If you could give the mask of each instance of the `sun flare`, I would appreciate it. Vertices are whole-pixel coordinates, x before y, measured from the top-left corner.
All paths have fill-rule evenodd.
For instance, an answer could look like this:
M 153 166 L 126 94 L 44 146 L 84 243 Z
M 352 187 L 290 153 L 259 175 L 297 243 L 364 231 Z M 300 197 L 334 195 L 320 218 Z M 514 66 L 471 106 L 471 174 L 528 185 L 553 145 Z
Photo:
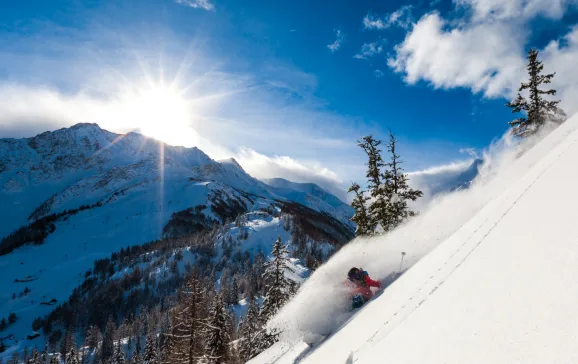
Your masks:
M 161 85 L 153 85 L 146 88 L 139 89 L 130 93 L 124 98 L 123 103 L 125 109 L 132 123 L 138 127 L 143 134 L 160 140 L 170 144 L 183 145 L 187 144 L 185 138 L 190 128 L 189 125 L 192 118 L 192 113 L 190 109 L 190 104 L 181 94 L 177 89 Z

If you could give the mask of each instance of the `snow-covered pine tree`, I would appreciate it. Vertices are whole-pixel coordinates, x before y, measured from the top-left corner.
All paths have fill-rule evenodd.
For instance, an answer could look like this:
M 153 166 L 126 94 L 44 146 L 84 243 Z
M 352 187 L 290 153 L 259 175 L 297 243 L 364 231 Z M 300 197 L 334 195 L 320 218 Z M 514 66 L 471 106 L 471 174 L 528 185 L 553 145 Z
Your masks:
M 264 264 L 265 269 L 264 276 L 266 288 L 266 292 L 261 313 L 262 317 L 266 320 L 271 319 L 290 298 L 290 285 L 288 280 L 285 276 L 285 272 L 289 272 L 294 273 L 293 269 L 289 266 L 289 252 L 287 246 L 283 245 L 281 238 L 279 236 L 274 244 L 272 254 L 274 258 Z
M 259 331 L 263 329 L 264 325 L 259 314 L 259 308 L 255 297 L 251 295 L 248 299 L 248 307 L 246 315 L 243 318 L 239 326 L 239 353 L 242 361 L 246 362 L 258 354 L 258 346 L 255 342 Z
M 156 344 L 151 333 L 149 333 L 146 338 L 145 348 L 144 351 L 142 363 L 145 364 L 156 364 L 158 355 L 157 354 L 157 349 Z
M 117 345 L 115 347 L 115 351 L 113 357 L 112 364 L 125 364 L 126 360 L 125 355 L 121 341 L 119 341 Z
M 196 364 L 204 353 L 204 344 L 203 329 L 206 323 L 207 308 L 205 298 L 206 293 L 202 286 L 196 266 L 192 273 L 187 279 L 180 293 L 180 301 L 174 312 L 173 326 L 167 335 L 170 345 L 163 361 L 173 364 Z
M 71 348 L 76 346 L 74 329 L 72 328 L 68 328 L 70 329 L 67 329 L 64 336 L 62 340 L 60 351 L 62 357 L 66 358 L 66 356 L 70 350 Z
M 383 187 L 384 193 L 388 201 L 388 224 L 382 226 L 386 232 L 390 231 L 409 218 L 415 216 L 416 212 L 410 210 L 408 206 L 408 201 L 414 201 L 423 196 L 423 192 L 419 190 L 413 189 L 408 185 L 408 178 L 401 167 L 402 162 L 397 152 L 396 147 L 398 141 L 390 130 L 389 141 L 387 145 L 387 149 L 390 154 L 390 161 L 385 164 L 386 168 L 383 174 L 383 179 L 384 183 Z
M 141 364 L 143 363 L 142 359 L 138 353 L 136 353 L 132 356 L 131 360 L 131 364 Z
M 28 359 L 28 364 L 40 364 L 40 355 L 36 347 L 35 347 L 29 360 Z M 43 362 L 42 364 L 44 364 Z
M 260 319 L 263 324 L 263 327 L 257 336 L 255 343 L 259 353 L 263 351 L 278 341 L 279 332 L 275 329 L 270 329 L 266 327 L 266 323 L 275 316 L 291 296 L 291 288 L 288 280 L 285 276 L 285 272 L 295 272 L 289 265 L 288 250 L 279 237 L 274 244 L 272 253 L 273 259 L 265 263 L 265 271 L 264 276 L 266 292 L 262 308 L 260 312 Z
M 70 348 L 66 355 L 65 360 L 65 364 L 79 364 L 78 358 L 76 352 L 74 345 L 70 347 Z
M 134 354 L 137 355 L 141 356 L 142 352 L 142 347 L 141 343 L 140 330 L 138 326 L 137 327 L 135 334 L 135 345 Z
M 229 312 L 222 293 L 218 293 L 213 299 L 209 314 L 209 319 L 205 329 L 206 344 L 205 349 L 207 364 L 224 364 L 229 362 L 230 355 L 229 351 L 230 335 L 230 329 L 228 326 L 230 313 Z
M 356 236 L 366 236 L 371 235 L 373 231 L 367 209 L 367 202 L 370 198 L 365 196 L 365 193 L 357 183 L 353 183 L 347 192 L 354 192 L 355 196 L 351 204 L 355 211 L 354 215 L 350 220 L 357 225 L 356 232 Z
M 521 84 L 517 98 L 513 101 L 505 105 L 512 109 L 513 113 L 525 112 L 527 116 L 516 119 L 510 122 L 514 135 L 521 137 L 526 137 L 535 133 L 548 121 L 559 123 L 563 122 L 566 118 L 566 114 L 557 106 L 560 101 L 548 101 L 543 98 L 543 95 L 556 95 L 556 90 L 552 89 L 548 90 L 543 90 L 538 87 L 543 84 L 550 84 L 555 74 L 541 75 L 544 67 L 542 62 L 538 60 L 539 51 L 531 49 L 528 55 L 528 62 L 527 69 L 529 76 L 529 82 Z M 528 90 L 530 99 L 528 100 L 520 93 L 525 90 Z
M 45 344 L 45 345 L 44 349 L 40 355 L 40 360 L 41 364 L 45 364 L 48 363 L 48 339 Z
M 85 342 L 87 346 L 89 349 L 93 349 L 97 348 L 98 344 L 101 340 L 101 336 L 102 336 L 97 326 L 91 325 L 87 330 L 85 336 Z

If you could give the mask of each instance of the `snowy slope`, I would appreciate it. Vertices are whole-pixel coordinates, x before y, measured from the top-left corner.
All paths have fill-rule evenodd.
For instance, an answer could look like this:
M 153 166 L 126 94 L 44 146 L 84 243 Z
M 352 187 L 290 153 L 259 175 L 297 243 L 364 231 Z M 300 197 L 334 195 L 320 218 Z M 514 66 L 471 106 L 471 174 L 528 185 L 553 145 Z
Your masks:
M 463 206 L 463 214 L 468 215 L 468 204 L 484 195 L 489 198 L 468 220 L 458 224 L 454 232 L 440 240 L 440 244 L 377 297 L 338 327 L 330 337 L 312 350 L 306 349 L 298 338 L 285 338 L 293 344 L 282 343 L 255 359 L 250 363 L 295 362 L 312 363 L 578 363 L 578 350 L 575 344 L 578 333 L 578 280 L 575 273 L 578 260 L 578 228 L 573 202 L 578 200 L 578 191 L 575 187 L 578 182 L 578 115 L 554 131 L 534 147 L 506 166 L 492 182 L 457 194 L 453 203 L 445 202 L 448 206 Z M 423 253 L 414 253 L 422 244 L 396 245 L 390 238 L 367 243 L 369 247 L 358 245 L 357 250 L 372 251 L 371 243 L 392 244 L 392 251 L 408 250 L 411 265 Z M 392 258 L 373 254 L 366 262 L 377 261 L 369 270 L 379 275 L 389 270 L 395 270 Z M 309 282 L 320 280 L 315 276 L 326 274 L 353 252 L 353 248 L 343 250 L 313 275 Z M 402 240 L 406 237 L 419 238 L 409 230 L 423 223 L 419 220 L 406 226 L 393 236 Z M 295 307 L 289 307 L 279 315 L 294 322 Z M 436 219 L 425 212 L 423 219 Z M 440 210 L 432 207 L 432 213 L 439 214 Z M 444 229 L 450 226 L 440 223 L 439 228 Z

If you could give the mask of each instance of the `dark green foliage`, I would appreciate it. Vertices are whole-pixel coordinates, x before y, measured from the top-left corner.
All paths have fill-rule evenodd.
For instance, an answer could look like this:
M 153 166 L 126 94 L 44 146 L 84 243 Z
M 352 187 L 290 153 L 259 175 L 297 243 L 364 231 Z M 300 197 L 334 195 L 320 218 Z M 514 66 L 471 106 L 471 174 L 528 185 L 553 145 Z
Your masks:
M 216 222 L 206 217 L 203 211 L 207 207 L 204 205 L 200 205 L 195 207 L 173 213 L 170 219 L 163 229 L 163 236 L 167 238 L 175 238 L 183 236 L 189 236 L 207 229 L 211 229 Z
M 365 191 L 361 190 L 361 187 L 357 183 L 353 183 L 347 192 L 354 192 L 355 196 L 351 204 L 355 211 L 354 215 L 351 219 L 357 226 L 356 232 L 356 236 L 367 236 L 372 235 L 373 231 L 372 223 L 369 215 L 367 209 L 367 202 L 370 198 L 365 196 Z
M 548 121 L 559 123 L 563 122 L 566 117 L 565 113 L 557 106 L 560 101 L 548 101 L 543 98 L 543 95 L 556 95 L 555 89 L 545 90 L 540 89 L 541 84 L 550 84 L 556 73 L 544 75 L 542 73 L 544 66 L 538 59 L 539 52 L 534 49 L 530 49 L 528 56 L 528 62 L 527 69 L 529 77 L 529 82 L 521 84 L 517 98 L 513 101 L 505 105 L 512 109 L 513 113 L 525 112 L 527 117 L 522 117 L 510 122 L 514 135 L 521 137 L 526 137 L 534 134 Z M 529 100 L 522 96 L 521 92 L 527 90 L 529 93 Z
M 367 168 L 366 176 L 367 180 L 367 185 L 371 198 L 371 202 L 368 207 L 369 222 L 367 227 L 370 231 L 374 231 L 378 225 L 382 226 L 387 225 L 388 215 L 388 202 L 386 197 L 382 188 L 382 177 L 381 170 L 385 164 L 382 158 L 380 146 L 382 142 L 371 135 L 362 138 L 362 141 L 358 141 L 358 145 L 363 149 L 367 156 L 368 160 L 366 164 Z
M 351 220 L 358 224 L 357 236 L 386 233 L 392 230 L 408 218 L 417 215 L 408 208 L 408 201 L 414 201 L 424 194 L 420 191 L 409 188 L 407 175 L 402 172 L 400 156 L 396 153 L 396 145 L 397 141 L 390 130 L 390 137 L 387 146 L 387 150 L 390 155 L 390 161 L 386 164 L 382 158 L 380 149 L 381 141 L 374 139 L 371 135 L 363 138 L 358 144 L 366 152 L 368 159 L 367 165 L 368 169 L 366 176 L 368 180 L 368 186 L 371 198 L 367 198 L 359 185 L 354 183 L 348 191 L 353 192 L 357 195 L 351 205 L 355 208 L 355 214 Z
M 407 175 L 403 173 L 401 166 L 402 162 L 396 150 L 397 140 L 390 130 L 390 138 L 387 147 L 390 154 L 390 160 L 386 165 L 386 169 L 383 175 L 384 185 L 384 193 L 388 202 L 388 224 L 383 226 L 386 231 L 390 231 L 402 223 L 410 217 L 416 216 L 416 212 L 410 210 L 408 206 L 408 201 L 414 201 L 423 196 L 423 192 L 409 187 Z

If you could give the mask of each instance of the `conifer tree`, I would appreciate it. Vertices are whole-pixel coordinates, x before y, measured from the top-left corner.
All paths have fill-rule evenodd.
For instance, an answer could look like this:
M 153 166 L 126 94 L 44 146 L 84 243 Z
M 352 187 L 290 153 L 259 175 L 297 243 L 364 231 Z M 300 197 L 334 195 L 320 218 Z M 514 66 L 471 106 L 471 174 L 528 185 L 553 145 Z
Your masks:
M 383 174 L 384 186 L 384 193 L 388 201 L 388 218 L 387 225 L 383 226 L 386 231 L 390 231 L 409 218 L 415 216 L 416 212 L 410 210 L 408 206 L 408 201 L 414 201 L 423 196 L 423 192 L 419 190 L 413 189 L 408 185 L 408 178 L 401 167 L 402 163 L 396 149 L 397 141 L 390 129 L 390 137 L 387 145 L 387 149 L 390 154 L 390 161 L 384 165 L 387 167 Z
M 101 355 L 101 359 L 105 362 L 109 361 L 113 357 L 114 353 L 114 343 L 116 328 L 114 321 L 110 317 L 106 326 L 104 335 L 103 335 Z
M 285 272 L 295 272 L 289 266 L 288 250 L 286 246 L 282 244 L 280 236 L 274 244 L 272 253 L 273 259 L 265 263 L 265 271 L 264 275 L 266 288 L 266 293 L 260 313 L 260 320 L 263 325 L 255 341 L 258 353 L 263 351 L 278 341 L 279 333 L 277 329 L 271 329 L 266 326 L 267 322 L 277 314 L 282 307 L 289 299 L 291 295 L 291 289 L 289 281 L 285 276 Z
M 232 283 L 231 286 L 230 295 L 229 300 L 230 298 L 230 304 L 236 305 L 237 303 L 238 305 L 239 297 L 238 293 L 239 289 L 237 277 L 233 277 Z
M 74 345 L 70 347 L 70 349 L 66 355 L 65 360 L 65 364 L 79 364 L 78 358 L 75 350 Z
M 380 170 L 384 164 L 379 147 L 382 142 L 376 139 L 371 135 L 362 138 L 362 140 L 358 141 L 358 145 L 364 150 L 368 157 L 368 161 L 365 165 L 368 167 L 367 171 L 366 176 L 368 180 L 368 186 L 372 193 L 372 194 L 378 189 L 381 184 L 381 177 Z
M 126 360 L 124 351 L 122 345 L 122 344 L 119 340 L 118 345 L 116 345 L 115 353 L 114 354 L 112 363 L 115 364 L 125 364 Z
M 229 362 L 230 354 L 229 350 L 230 334 L 229 336 L 230 328 L 228 327 L 229 321 L 229 313 L 222 293 L 219 293 L 214 297 L 209 314 L 209 319 L 206 328 L 206 344 L 205 351 L 208 364 L 223 364 Z
M 206 322 L 206 312 L 205 291 L 198 276 L 196 266 L 191 275 L 186 281 L 183 288 L 180 293 L 180 304 L 176 309 L 173 321 L 174 324 L 169 334 L 167 334 L 170 345 L 168 349 L 170 353 L 163 359 L 172 364 L 196 364 L 204 353 L 204 339 L 202 335 Z
M 513 101 L 506 104 L 506 106 L 510 107 L 513 113 L 525 112 L 527 117 L 522 117 L 510 122 L 514 135 L 521 137 L 526 137 L 535 133 L 548 121 L 559 123 L 563 122 L 566 117 L 565 113 L 557 106 L 560 101 L 548 101 L 543 98 L 543 95 L 556 95 L 556 90 L 552 89 L 548 90 L 539 89 L 542 84 L 550 84 L 556 73 L 544 75 L 542 73 L 544 67 L 541 61 L 538 61 L 539 52 L 534 49 L 530 49 L 528 56 L 528 62 L 527 69 L 529 77 L 529 82 L 521 84 L 517 98 Z M 529 100 L 522 96 L 521 92 L 527 90 L 529 93 Z
M 153 336 L 149 333 L 147 336 L 145 346 L 142 363 L 145 364 L 156 364 L 157 362 L 157 353 L 156 344 L 154 340 L 153 341 Z
M 139 354 L 137 353 L 136 353 L 132 356 L 131 360 L 131 364 L 142 364 L 142 360 Z
M 290 285 L 288 280 L 285 276 L 285 272 L 295 272 L 289 267 L 288 248 L 282 242 L 279 236 L 274 244 L 272 253 L 273 259 L 265 263 L 265 271 L 264 275 L 267 292 L 265 296 L 261 313 L 262 317 L 267 321 L 273 317 L 288 300 L 290 296 Z
M 351 206 L 354 208 L 355 212 L 351 220 L 353 222 L 357 225 L 356 232 L 356 236 L 367 236 L 372 234 L 373 230 L 370 219 L 367 209 L 367 202 L 370 198 L 365 196 L 364 192 L 361 188 L 358 183 L 353 183 L 348 192 L 355 192 L 355 197 L 351 203 Z
M 258 346 L 256 342 L 259 331 L 263 329 L 264 325 L 259 314 L 259 308 L 256 300 L 254 296 L 250 296 L 248 299 L 248 308 L 246 313 L 239 326 L 239 335 L 240 339 L 239 344 L 239 353 L 242 361 L 246 362 L 258 354 Z
M 36 347 L 35 349 L 34 347 L 31 358 L 29 359 L 29 363 L 32 364 L 40 364 L 40 355 Z M 43 362 L 42 364 L 44 364 Z
M 46 342 L 45 345 L 44 349 L 40 355 L 40 362 L 43 364 L 49 363 L 48 362 L 48 342 Z
M 378 231 L 381 226 L 387 226 L 388 222 L 388 200 L 384 194 L 381 170 L 384 164 L 379 147 L 382 142 L 371 135 L 362 138 L 362 141 L 358 141 L 358 145 L 364 150 L 368 158 L 366 165 L 368 169 L 366 175 L 368 182 L 368 186 L 371 198 L 371 202 L 368 208 L 369 223 L 370 231 Z

